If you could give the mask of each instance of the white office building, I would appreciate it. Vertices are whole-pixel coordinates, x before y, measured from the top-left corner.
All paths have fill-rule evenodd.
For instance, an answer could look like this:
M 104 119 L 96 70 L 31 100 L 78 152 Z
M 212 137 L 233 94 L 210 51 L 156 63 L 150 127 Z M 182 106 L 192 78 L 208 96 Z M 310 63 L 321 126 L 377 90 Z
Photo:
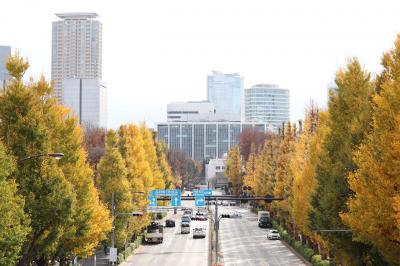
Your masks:
M 54 82 L 54 95 L 62 102 L 63 89 L 62 85 L 64 79 L 69 79 L 74 78 L 81 79 L 97 79 L 101 80 L 102 76 L 102 23 L 96 19 L 99 15 L 95 13 L 60 13 L 55 15 L 61 19 L 52 23 L 52 60 L 51 77 Z
M 98 79 L 64 79 L 62 84 L 63 88 L 62 92 L 63 104 L 71 109 L 78 118 L 79 123 L 85 125 L 86 127 L 107 128 L 107 89 L 104 83 Z
M 244 94 L 245 122 L 262 123 L 266 123 L 273 127 L 272 130 L 275 131 L 290 119 L 290 97 L 289 90 L 278 87 L 280 86 L 269 84 L 259 84 L 245 90 Z
M 241 105 L 243 89 L 243 77 L 238 74 L 239 73 L 226 74 L 216 71 L 212 71 L 212 75 L 208 75 L 207 86 L 207 101 L 214 103 L 216 112 L 218 114 L 241 114 Z
M 5 66 L 6 61 L 7 59 L 11 54 L 11 47 L 9 46 L 0 46 L 0 89 L 4 89 L 2 88 L 4 87 L 6 82 L 9 78 L 8 72 Z

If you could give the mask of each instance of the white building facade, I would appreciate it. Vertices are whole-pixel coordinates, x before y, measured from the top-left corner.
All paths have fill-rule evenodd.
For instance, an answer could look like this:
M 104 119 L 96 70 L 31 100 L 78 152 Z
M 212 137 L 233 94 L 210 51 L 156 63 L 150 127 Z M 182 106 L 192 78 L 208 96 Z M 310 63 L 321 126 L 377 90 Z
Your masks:
M 79 123 L 85 125 L 86 127 L 105 128 L 107 127 L 107 88 L 105 84 L 98 79 L 64 79 L 62 84 L 63 88 L 62 92 L 63 104 L 71 109 L 78 118 Z
M 261 123 L 266 123 L 272 126 L 275 132 L 283 123 L 287 123 L 290 118 L 290 94 L 288 89 L 283 89 L 276 85 L 268 84 L 260 84 L 252 86 L 252 87 L 244 90 L 244 110 L 245 108 L 244 116 L 246 122 Z
M 4 89 L 2 88 L 4 87 L 6 82 L 9 78 L 8 72 L 5 66 L 6 61 L 7 59 L 11 54 L 11 47 L 9 46 L 0 46 L 0 89 Z
M 78 78 L 89 79 L 102 79 L 102 23 L 95 19 L 99 16 L 95 13 L 60 13 L 55 15 L 61 19 L 52 23 L 52 60 L 51 77 L 54 82 L 54 96 L 58 98 L 60 102 L 63 102 L 62 95 L 62 85 L 64 79 Z
M 207 101 L 214 103 L 216 112 L 218 114 L 241 114 L 241 105 L 243 89 L 243 77 L 237 73 L 227 74 L 221 73 L 223 72 L 212 71 L 212 75 L 208 75 L 207 84 Z

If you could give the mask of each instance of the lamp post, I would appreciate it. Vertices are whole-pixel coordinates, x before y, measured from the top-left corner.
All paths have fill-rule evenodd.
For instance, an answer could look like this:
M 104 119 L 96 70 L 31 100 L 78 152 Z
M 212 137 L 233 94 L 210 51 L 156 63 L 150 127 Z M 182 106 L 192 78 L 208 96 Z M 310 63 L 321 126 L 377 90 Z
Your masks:
M 33 159 L 40 157 L 52 157 L 58 160 L 65 156 L 64 155 L 63 153 L 40 153 L 42 154 L 31 155 L 23 158 L 19 160 L 17 160 L 17 164 L 19 164 L 25 161 Z
M 112 206 L 112 224 L 111 241 L 112 243 L 111 248 L 114 249 L 115 247 L 115 220 L 118 215 L 140 216 L 144 215 L 143 214 L 143 212 L 139 212 L 121 213 L 116 213 L 115 210 L 115 198 L 114 196 L 115 192 L 112 192 L 112 196 L 111 200 Z M 132 194 L 140 194 L 144 195 L 146 193 L 142 192 L 132 192 Z M 114 261 L 112 261 L 112 265 L 114 265 Z M 111 258 L 109 259 L 111 260 Z

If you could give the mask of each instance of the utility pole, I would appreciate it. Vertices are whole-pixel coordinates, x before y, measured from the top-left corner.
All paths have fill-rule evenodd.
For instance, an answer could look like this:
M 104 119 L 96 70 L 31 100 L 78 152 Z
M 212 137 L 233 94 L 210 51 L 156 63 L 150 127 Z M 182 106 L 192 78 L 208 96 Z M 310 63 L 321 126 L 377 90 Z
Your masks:
M 114 196 L 114 192 L 112 192 L 112 200 L 111 198 L 112 204 L 112 233 L 111 237 L 112 245 L 111 245 L 113 249 L 115 246 L 115 221 L 114 223 L 115 217 L 115 207 Z M 112 262 L 112 265 L 114 265 L 114 262 Z
M 219 225 L 218 208 L 218 198 L 216 198 L 215 205 L 215 215 L 214 222 L 215 240 L 215 251 L 216 263 L 217 265 L 219 261 L 218 254 L 218 235 Z

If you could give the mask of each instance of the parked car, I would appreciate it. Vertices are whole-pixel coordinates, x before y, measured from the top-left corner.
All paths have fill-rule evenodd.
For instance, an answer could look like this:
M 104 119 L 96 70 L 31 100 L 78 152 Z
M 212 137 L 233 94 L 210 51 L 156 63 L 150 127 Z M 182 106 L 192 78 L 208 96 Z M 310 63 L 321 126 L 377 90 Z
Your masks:
M 193 238 L 205 238 L 206 236 L 206 229 L 204 228 L 194 228 L 193 231 Z
M 182 222 L 181 225 L 181 234 L 189 234 L 190 232 L 190 223 L 186 222 Z
M 273 230 L 269 230 L 268 235 L 267 233 L 267 238 L 270 240 L 278 240 L 280 239 L 280 235 L 278 231 L 274 229 Z
M 222 206 L 229 206 L 229 205 L 228 201 L 224 200 L 223 202 L 222 200 Z
M 175 221 L 171 219 L 167 219 L 165 223 L 165 227 L 175 227 Z

